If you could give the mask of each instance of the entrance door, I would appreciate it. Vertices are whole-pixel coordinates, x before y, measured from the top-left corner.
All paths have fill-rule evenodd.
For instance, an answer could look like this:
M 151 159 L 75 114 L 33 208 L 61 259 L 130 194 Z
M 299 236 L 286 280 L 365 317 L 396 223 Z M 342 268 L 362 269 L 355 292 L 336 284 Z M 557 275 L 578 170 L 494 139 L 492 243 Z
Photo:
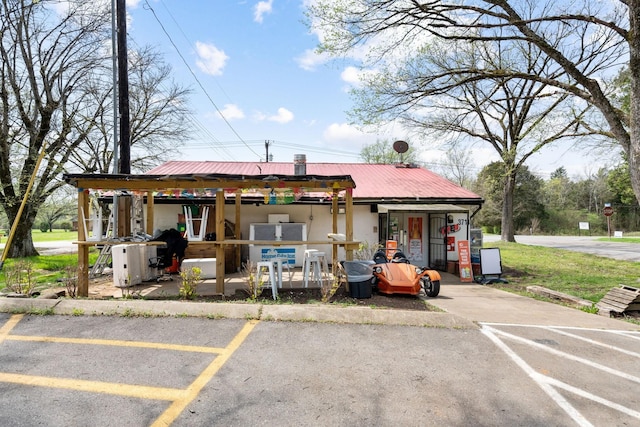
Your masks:
M 398 250 L 403 252 L 412 263 L 419 266 L 427 266 L 426 223 L 426 214 L 414 213 L 390 212 L 389 217 L 388 240 L 393 240 L 397 242 Z
M 446 234 L 442 234 L 442 230 L 446 228 L 446 216 L 443 214 L 430 214 L 429 241 L 429 266 L 432 268 L 444 271 L 446 266 Z

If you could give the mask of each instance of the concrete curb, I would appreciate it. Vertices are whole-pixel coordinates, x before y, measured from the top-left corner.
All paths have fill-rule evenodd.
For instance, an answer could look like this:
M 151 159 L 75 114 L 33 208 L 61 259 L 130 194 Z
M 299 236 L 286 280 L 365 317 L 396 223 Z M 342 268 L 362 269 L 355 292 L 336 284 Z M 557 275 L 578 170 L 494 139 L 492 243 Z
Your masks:
M 158 316 L 176 316 L 245 319 L 259 319 L 267 321 L 326 322 L 356 324 L 376 324 L 471 329 L 477 329 L 478 325 L 462 317 L 446 313 L 372 308 L 368 307 L 328 306 L 314 304 L 304 305 L 273 305 L 226 303 L 208 303 L 177 301 L 115 300 L 87 300 L 61 299 L 57 300 L 37 299 L 22 299 L 0 298 L 0 312 L 67 315 L 85 315 L 89 316 L 104 315 L 137 316 L 151 317 Z
M 264 305 L 261 316 L 262 320 L 329 322 L 359 324 L 376 324 L 435 327 L 469 329 L 477 329 L 478 325 L 461 317 L 447 313 L 386 309 L 380 309 L 365 307 L 343 307 L 316 305 Z

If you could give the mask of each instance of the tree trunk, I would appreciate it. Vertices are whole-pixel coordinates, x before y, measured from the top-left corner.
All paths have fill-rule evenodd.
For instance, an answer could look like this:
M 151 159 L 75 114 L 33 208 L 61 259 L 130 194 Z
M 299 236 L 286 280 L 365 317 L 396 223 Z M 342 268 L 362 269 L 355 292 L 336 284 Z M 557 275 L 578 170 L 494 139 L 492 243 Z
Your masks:
M 629 32 L 629 51 L 630 57 L 629 61 L 630 79 L 630 107 L 629 134 L 630 138 L 629 147 L 626 151 L 628 155 L 630 177 L 631 185 L 637 200 L 640 202 L 640 74 L 640 34 L 637 33 L 640 28 L 640 7 L 637 2 L 633 2 L 629 7 L 630 28 L 634 30 Z
M 503 194 L 502 216 L 501 223 L 501 240 L 507 242 L 515 242 L 514 221 L 513 211 L 515 187 L 516 176 L 515 172 L 506 172 Z
M 18 223 L 8 254 L 8 258 L 20 258 L 39 255 L 33 243 L 32 234 L 32 228 L 35 221 L 35 213 L 26 207 L 21 219 Z M 7 212 L 12 225 L 17 213 L 17 209 L 16 212 Z

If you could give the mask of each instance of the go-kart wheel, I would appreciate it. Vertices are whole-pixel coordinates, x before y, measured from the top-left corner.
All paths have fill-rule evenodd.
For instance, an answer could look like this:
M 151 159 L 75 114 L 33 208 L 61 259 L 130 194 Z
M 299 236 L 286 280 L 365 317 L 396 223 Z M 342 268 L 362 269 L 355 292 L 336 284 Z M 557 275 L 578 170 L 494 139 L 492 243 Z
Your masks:
M 426 278 L 422 278 L 421 281 L 426 294 L 429 297 L 435 297 L 439 294 L 440 288 L 440 281 L 430 281 L 430 280 Z

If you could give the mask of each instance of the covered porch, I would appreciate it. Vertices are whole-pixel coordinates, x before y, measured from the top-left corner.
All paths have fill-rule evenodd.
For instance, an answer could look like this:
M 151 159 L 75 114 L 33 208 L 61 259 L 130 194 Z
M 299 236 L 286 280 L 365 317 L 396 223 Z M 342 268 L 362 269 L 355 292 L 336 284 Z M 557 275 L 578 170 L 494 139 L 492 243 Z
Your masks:
M 350 175 L 331 176 L 313 175 L 243 175 L 221 174 L 184 174 L 178 175 L 68 174 L 63 177 L 67 183 L 76 187 L 78 191 L 78 219 L 87 218 L 89 214 L 89 197 L 90 191 L 143 193 L 146 204 L 146 222 L 145 227 L 147 235 L 153 235 L 154 225 L 154 195 L 159 192 L 193 188 L 206 189 L 208 193 L 215 193 L 214 202 L 216 237 L 214 241 L 188 243 L 212 245 L 215 249 L 216 263 L 215 293 L 225 295 L 227 282 L 225 274 L 225 247 L 262 243 L 258 240 L 225 239 L 225 220 L 224 209 L 225 204 L 235 204 L 235 211 L 233 221 L 239 228 L 242 215 L 242 193 L 248 191 L 259 191 L 290 188 L 305 192 L 330 192 L 332 196 L 332 228 L 325 231 L 327 235 L 338 233 L 338 208 L 344 208 L 344 240 L 331 239 L 312 241 L 279 241 L 280 245 L 332 244 L 332 261 L 337 261 L 338 246 L 344 247 L 346 260 L 353 260 L 353 250 L 357 249 L 360 242 L 354 240 L 353 231 L 353 204 L 352 191 L 356 186 Z M 89 251 L 91 247 L 112 244 L 111 240 L 88 240 L 84 227 L 79 227 L 77 244 L 78 248 L 78 296 L 89 297 Z M 130 222 L 130 211 L 124 210 L 117 221 Z M 120 234 L 120 227 L 115 227 L 116 238 L 133 237 Z M 158 244 L 158 242 L 141 242 L 137 241 L 132 243 Z M 122 244 L 121 238 L 117 243 Z

